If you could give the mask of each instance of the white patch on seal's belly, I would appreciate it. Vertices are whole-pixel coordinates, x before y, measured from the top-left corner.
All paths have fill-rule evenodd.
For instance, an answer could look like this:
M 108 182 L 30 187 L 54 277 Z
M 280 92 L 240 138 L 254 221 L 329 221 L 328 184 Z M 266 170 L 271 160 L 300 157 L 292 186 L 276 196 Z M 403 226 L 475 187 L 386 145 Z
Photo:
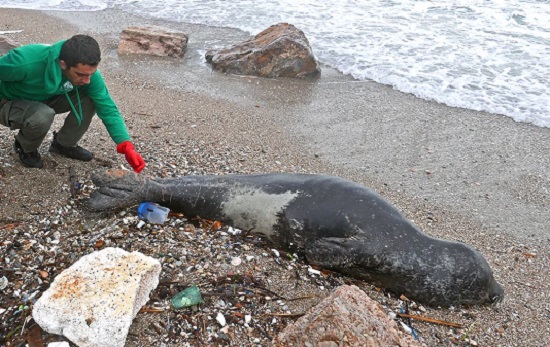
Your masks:
M 300 192 L 293 193 L 289 191 L 281 194 L 270 194 L 266 193 L 260 189 L 253 190 L 243 187 L 235 190 L 228 200 L 222 206 L 222 210 L 225 215 L 233 220 L 234 227 L 245 230 L 253 229 L 253 232 L 264 234 L 265 236 L 270 237 L 275 233 L 273 226 L 278 223 L 278 216 L 288 204 L 298 196 Z

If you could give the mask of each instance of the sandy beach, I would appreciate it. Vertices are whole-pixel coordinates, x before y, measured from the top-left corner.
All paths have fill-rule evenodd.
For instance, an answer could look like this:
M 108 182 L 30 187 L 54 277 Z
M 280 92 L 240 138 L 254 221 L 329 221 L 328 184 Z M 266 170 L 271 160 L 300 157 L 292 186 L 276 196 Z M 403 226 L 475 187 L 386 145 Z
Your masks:
M 52 43 L 79 33 L 91 34 L 100 42 L 104 54 L 100 69 L 112 94 L 123 114 L 137 148 L 148 164 L 143 174 L 154 176 L 225 173 L 293 172 L 323 173 L 348 178 L 372 188 L 389 200 L 426 233 L 437 237 L 464 242 L 476 248 L 485 256 L 505 291 L 505 301 L 492 306 L 444 309 L 428 308 L 424 314 L 449 321 L 461 321 L 469 325 L 468 337 L 479 346 L 546 346 L 550 340 L 550 252 L 550 129 L 516 122 L 507 117 L 451 107 L 414 97 L 373 82 L 355 80 L 323 65 L 319 80 L 266 79 L 218 74 L 204 62 L 204 53 L 210 48 L 226 46 L 249 38 L 248 34 L 235 30 L 180 23 L 154 21 L 115 11 L 89 12 L 46 12 L 0 8 L 0 30 L 23 30 L 8 36 L 22 44 L 38 42 Z M 69 196 L 66 169 L 70 164 L 84 181 L 93 170 L 125 164 L 98 118 L 80 144 L 94 152 L 97 159 L 89 163 L 77 163 L 46 155 L 44 170 L 23 169 L 12 149 L 14 131 L 0 127 L 0 226 L 16 222 L 31 222 L 35 217 L 59 209 L 58 203 Z M 119 32 L 128 25 L 157 24 L 189 34 L 189 44 L 184 58 L 124 57 L 116 54 Z M 428 327 L 419 325 L 420 335 L 427 346 L 468 345 L 468 342 L 447 343 L 427 333 Z M 0 244 L 0 268 L 8 250 Z M 51 139 L 49 135 L 40 150 L 45 154 Z M 63 123 L 60 116 L 51 130 Z M 0 315 L 0 321 L 7 321 L 8 317 Z

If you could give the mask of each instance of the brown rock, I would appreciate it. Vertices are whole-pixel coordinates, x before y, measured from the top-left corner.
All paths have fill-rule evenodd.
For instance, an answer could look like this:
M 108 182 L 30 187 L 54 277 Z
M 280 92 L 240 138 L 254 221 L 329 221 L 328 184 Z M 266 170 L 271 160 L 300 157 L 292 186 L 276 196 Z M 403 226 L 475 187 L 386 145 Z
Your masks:
M 146 54 L 158 56 L 183 57 L 187 46 L 188 36 L 181 32 L 158 26 L 136 26 L 124 29 L 121 33 L 118 48 L 119 54 Z
M 355 286 L 342 286 L 337 289 L 327 298 L 294 323 L 286 327 L 284 331 L 277 336 L 274 341 L 274 346 L 280 347 L 317 346 L 358 346 L 381 347 L 393 346 L 408 347 L 420 347 L 419 343 L 414 340 L 412 336 L 406 334 L 399 330 L 397 325 L 377 302 L 371 299 L 361 290 Z
M 254 38 L 225 49 L 217 50 L 209 50 L 206 54 L 206 61 L 211 63 L 214 69 L 220 72 L 243 75 L 251 75 L 263 77 L 317 77 L 321 72 L 308 41 L 303 32 L 291 24 L 282 23 L 272 26 L 258 34 Z
M 20 46 L 17 42 L 5 36 L 0 35 L 0 56 L 6 54 L 13 48 Z

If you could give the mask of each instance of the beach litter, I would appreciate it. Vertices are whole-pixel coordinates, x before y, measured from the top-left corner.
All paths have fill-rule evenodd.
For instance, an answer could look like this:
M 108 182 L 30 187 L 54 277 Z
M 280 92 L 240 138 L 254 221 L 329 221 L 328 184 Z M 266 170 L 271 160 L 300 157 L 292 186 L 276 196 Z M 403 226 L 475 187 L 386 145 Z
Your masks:
M 172 298 L 171 303 L 174 309 L 179 309 L 192 306 L 195 306 L 203 302 L 203 298 L 202 297 L 199 288 L 196 286 L 191 286 L 182 291 L 178 293 Z

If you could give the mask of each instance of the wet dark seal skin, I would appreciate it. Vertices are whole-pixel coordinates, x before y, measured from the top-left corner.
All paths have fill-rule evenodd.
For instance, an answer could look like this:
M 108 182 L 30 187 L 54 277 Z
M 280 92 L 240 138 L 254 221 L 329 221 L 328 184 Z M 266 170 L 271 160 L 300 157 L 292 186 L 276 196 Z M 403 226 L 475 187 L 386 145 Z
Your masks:
M 92 179 L 97 188 L 85 203 L 88 208 L 95 211 L 115 210 L 136 205 L 143 201 L 152 201 L 189 216 L 198 216 L 212 220 L 218 220 L 243 230 L 250 230 L 265 235 L 277 246 L 287 250 L 301 250 L 309 263 L 363 280 L 427 305 L 438 306 L 485 304 L 503 299 L 503 289 L 494 279 L 490 266 L 480 253 L 466 244 L 433 238 L 423 233 L 380 195 L 362 185 L 340 178 L 322 175 L 291 174 L 229 175 L 217 176 L 201 175 L 167 179 L 147 179 L 132 172 L 113 170 L 95 174 Z

